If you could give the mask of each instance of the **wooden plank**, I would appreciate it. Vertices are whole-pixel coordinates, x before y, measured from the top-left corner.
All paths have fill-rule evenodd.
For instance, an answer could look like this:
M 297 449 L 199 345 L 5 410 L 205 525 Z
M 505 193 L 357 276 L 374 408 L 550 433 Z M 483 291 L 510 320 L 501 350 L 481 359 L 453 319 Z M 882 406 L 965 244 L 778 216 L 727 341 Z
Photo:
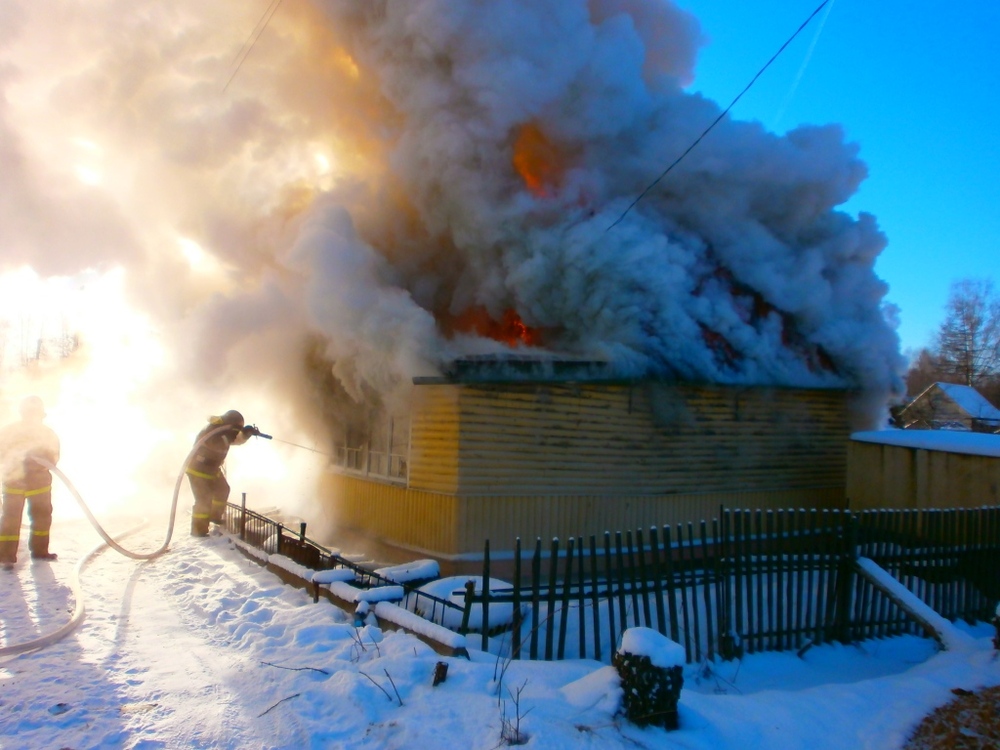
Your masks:
M 664 570 L 660 562 L 660 545 L 656 526 L 651 526 L 650 531 L 651 565 L 651 575 L 656 607 L 657 621 L 656 629 L 660 634 L 668 635 L 668 625 L 666 619 L 663 584 Z M 665 554 L 670 554 L 668 549 Z
M 772 557 L 774 564 L 772 570 L 774 574 L 773 584 L 775 604 L 775 622 L 776 642 L 778 650 L 786 650 L 788 646 L 786 638 L 785 621 L 784 583 L 786 577 L 784 548 L 785 540 L 785 514 L 783 509 L 778 509 L 774 514 L 774 536 Z
M 485 653 L 489 653 L 489 613 L 490 587 L 489 583 L 490 577 L 490 544 L 487 538 L 484 547 L 483 567 L 482 576 L 482 623 L 481 650 Z
M 694 525 L 690 522 L 686 524 L 687 530 L 687 544 L 688 584 L 686 588 L 689 593 L 695 644 L 694 649 L 694 659 L 700 661 L 703 657 L 701 631 L 701 609 L 698 599 L 698 586 L 697 569 L 695 559 L 695 540 Z
M 521 607 L 522 574 L 521 567 L 522 561 L 521 557 L 522 551 L 521 538 L 517 537 L 515 544 L 513 594 L 512 648 L 511 653 L 513 659 L 521 659 L 521 644 L 523 619 Z
M 793 626 L 795 637 L 792 643 L 793 649 L 802 646 L 802 637 L 805 632 L 805 611 L 806 607 L 805 596 L 805 584 L 806 572 L 809 568 L 809 545 L 805 543 L 808 518 L 805 509 L 799 508 L 795 518 L 795 589 L 793 600 L 795 615 Z
M 947 644 L 943 635 L 930 620 L 925 617 L 922 612 L 910 606 L 910 601 L 893 588 L 885 585 L 881 579 L 870 573 L 862 566 L 854 562 L 853 568 L 856 575 L 865 578 L 869 584 L 880 591 L 911 618 L 927 635 L 935 639 L 943 650 L 947 650 Z
M 541 625 L 539 620 L 540 610 L 541 564 L 541 539 L 537 537 L 532 562 L 532 599 L 531 603 L 532 613 L 532 629 L 530 635 L 529 656 L 531 660 L 536 660 L 538 656 L 538 636 Z
M 591 592 L 592 615 L 593 619 L 594 659 L 598 661 L 602 660 L 601 638 L 600 635 L 599 584 L 597 565 L 597 558 L 596 539 L 594 535 L 590 535 L 590 554 Z
M 816 614 L 818 607 L 813 607 L 817 597 L 817 589 L 814 585 L 814 581 L 819 579 L 818 567 L 820 558 L 818 543 L 818 510 L 813 508 L 808 511 L 808 537 L 810 541 L 808 549 L 809 559 L 806 578 L 806 592 L 804 623 L 804 633 L 808 634 L 811 639 L 815 640 L 816 636 L 817 621 Z
M 578 565 L 577 577 L 578 581 L 578 596 L 577 600 L 578 614 L 578 658 L 586 658 L 586 605 L 585 586 L 584 557 L 584 541 L 582 537 L 578 537 L 577 541 Z
M 676 598 L 676 593 L 673 546 L 671 536 L 671 527 L 668 525 L 663 527 L 664 537 L 664 562 L 668 600 L 668 608 L 670 619 L 670 638 L 680 644 L 678 616 Z
M 545 660 L 553 660 L 553 644 L 555 632 L 555 611 L 557 572 L 559 549 L 559 541 L 556 537 L 551 542 L 549 561 L 548 587 L 546 601 L 546 623 Z
M 625 579 L 626 572 L 622 547 L 622 537 L 621 532 L 615 531 L 615 537 L 616 567 L 617 573 L 616 580 L 617 586 L 620 630 L 623 633 L 629 626 L 627 615 L 626 592 L 627 585 Z
M 615 576 L 611 550 L 610 533 L 606 531 L 604 534 L 604 571 L 607 588 L 607 602 L 609 633 L 609 652 L 614 653 L 617 643 L 615 623 L 615 597 L 614 593 L 615 589 Z
M 754 517 L 754 538 L 756 557 L 755 565 L 756 579 L 756 614 L 757 624 L 756 651 L 763 651 L 765 645 L 764 641 L 767 624 L 765 617 L 765 603 L 766 599 L 764 570 L 765 566 L 765 559 L 763 513 L 758 508 Z
M 703 573 L 702 581 L 705 610 L 706 642 L 706 658 L 713 658 L 717 650 L 716 621 L 713 616 L 711 576 L 712 572 L 710 560 L 706 523 L 703 519 L 700 523 L 700 534 L 702 569 Z
M 734 583 L 734 609 L 732 618 L 729 624 L 731 632 L 742 641 L 747 630 L 744 621 L 744 543 L 743 514 L 741 510 L 727 510 L 728 524 L 732 534 L 731 560 Z
M 565 646 L 569 616 L 570 594 L 571 588 L 575 546 L 575 538 L 571 536 L 568 540 L 562 582 L 562 593 L 560 606 L 558 652 L 557 660 L 565 659 Z M 557 567 L 558 560 L 556 559 L 553 567 Z

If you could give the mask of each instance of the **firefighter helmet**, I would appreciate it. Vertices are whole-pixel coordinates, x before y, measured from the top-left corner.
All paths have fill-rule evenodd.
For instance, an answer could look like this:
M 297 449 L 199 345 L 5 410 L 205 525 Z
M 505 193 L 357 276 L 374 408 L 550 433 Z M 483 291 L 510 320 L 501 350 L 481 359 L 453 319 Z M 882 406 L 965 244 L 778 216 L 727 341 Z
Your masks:
M 229 410 L 222 415 L 221 418 L 222 423 L 240 428 L 244 427 L 245 423 L 244 418 L 240 412 L 235 410 Z
M 42 399 L 36 395 L 25 397 L 21 402 L 19 408 L 21 418 L 27 420 L 44 418 L 46 414 Z

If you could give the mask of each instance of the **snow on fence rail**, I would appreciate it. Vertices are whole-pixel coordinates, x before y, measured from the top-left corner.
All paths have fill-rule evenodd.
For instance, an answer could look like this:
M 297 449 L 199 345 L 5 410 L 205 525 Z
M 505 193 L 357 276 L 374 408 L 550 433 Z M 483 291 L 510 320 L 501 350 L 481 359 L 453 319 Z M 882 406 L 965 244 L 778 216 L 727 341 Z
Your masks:
M 516 658 L 544 659 L 585 658 L 608 661 L 627 627 L 650 627 L 683 645 L 688 663 L 720 655 L 726 659 L 744 652 L 805 649 L 827 641 L 855 642 L 875 637 L 924 632 L 921 624 L 869 576 L 859 575 L 858 558 L 868 558 L 944 619 L 989 620 L 1000 597 L 1000 507 L 936 510 L 868 510 L 857 514 L 840 510 L 721 510 L 718 519 L 680 525 L 553 541 L 544 549 L 540 538 L 529 551 L 516 540 L 512 583 L 490 579 L 490 541 L 485 542 L 483 577 L 470 576 L 463 595 L 460 584 L 430 593 L 420 587 L 433 575 L 419 566 L 400 566 L 407 575 L 369 570 L 306 538 L 304 522 L 296 530 L 248 509 L 243 505 L 227 507 L 226 528 L 244 543 L 266 554 L 278 554 L 311 571 L 340 571 L 333 577 L 360 591 L 393 586 L 402 607 L 429 622 L 458 632 L 486 651 Z M 325 579 L 314 572 L 311 579 L 316 599 Z
M 379 594 L 363 595 L 376 589 L 384 591 L 387 598 L 405 599 L 407 606 L 419 612 L 424 619 L 440 626 L 449 621 L 460 621 L 463 611 L 461 606 L 423 591 L 419 587 L 429 577 L 436 577 L 436 565 L 432 571 L 426 566 L 401 566 L 397 569 L 371 570 L 341 556 L 306 537 L 306 523 L 302 522 L 293 529 L 276 520 L 246 508 L 246 498 L 244 494 L 240 505 L 228 504 L 224 524 L 227 531 L 237 537 L 243 545 L 260 551 L 269 562 L 271 555 L 278 555 L 312 573 L 296 576 L 312 587 L 313 598 L 317 601 L 321 587 L 348 603 L 379 600 Z

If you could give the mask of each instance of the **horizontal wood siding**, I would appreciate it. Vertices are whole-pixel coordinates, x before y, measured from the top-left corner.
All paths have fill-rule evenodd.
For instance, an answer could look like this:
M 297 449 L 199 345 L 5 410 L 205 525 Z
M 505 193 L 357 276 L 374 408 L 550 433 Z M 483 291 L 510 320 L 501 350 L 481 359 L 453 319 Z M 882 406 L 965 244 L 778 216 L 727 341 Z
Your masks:
M 697 495 L 639 496 L 554 495 L 549 497 L 529 496 L 479 496 L 462 498 L 459 508 L 457 541 L 461 552 L 482 553 L 484 539 L 491 540 L 491 549 L 499 552 L 513 549 L 514 540 L 519 537 L 525 540 L 561 538 L 660 526 L 693 523 L 718 517 L 721 505 L 729 508 L 778 509 L 805 507 L 812 508 L 844 508 L 844 487 L 837 488 L 764 492 L 706 493 Z
M 458 412 L 459 390 L 452 385 L 426 385 L 413 388 L 413 406 L 411 416 L 408 486 L 412 489 L 452 494 L 458 491 L 459 429 L 460 422 Z
M 480 556 L 487 538 L 498 552 L 512 549 L 516 538 L 528 539 L 575 536 L 691 522 L 717 517 L 720 507 L 777 509 L 792 507 L 839 508 L 843 506 L 844 488 L 774 492 L 707 493 L 698 495 L 636 496 L 555 495 L 551 496 L 455 496 L 418 491 L 374 480 L 332 472 L 325 473 L 320 489 L 323 505 L 329 510 L 338 530 L 359 535 L 378 543 L 381 555 L 396 551 L 398 563 L 412 558 L 412 550 L 444 558 Z
M 321 501 L 332 517 L 337 529 L 366 537 L 388 545 L 449 554 L 456 549 L 457 511 L 457 497 L 450 495 L 417 491 L 392 484 L 328 471 L 322 478 L 320 489 Z
M 1000 458 L 969 455 L 856 441 L 849 441 L 847 492 L 850 508 L 860 510 L 878 508 L 952 508 L 1000 505 Z
M 458 493 L 465 495 L 571 494 L 652 495 L 842 487 L 845 481 L 847 428 L 844 392 L 686 386 L 467 384 L 453 387 L 459 392 Z M 438 461 L 442 456 L 424 453 L 427 457 Z

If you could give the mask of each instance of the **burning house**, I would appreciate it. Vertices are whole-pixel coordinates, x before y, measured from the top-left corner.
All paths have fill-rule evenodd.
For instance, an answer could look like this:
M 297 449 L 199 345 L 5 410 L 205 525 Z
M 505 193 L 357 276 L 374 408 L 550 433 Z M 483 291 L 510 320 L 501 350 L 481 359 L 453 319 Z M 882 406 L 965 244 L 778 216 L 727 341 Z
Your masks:
M 583 1 L 466 6 L 430 3 L 327 4 L 340 43 L 372 96 L 365 111 L 382 113 L 384 170 L 366 183 L 368 203 L 337 190 L 314 201 L 292 256 L 308 274 L 305 297 L 312 327 L 322 335 L 320 359 L 337 395 L 334 430 L 338 456 L 320 494 L 335 508 L 338 530 L 354 530 L 388 547 L 458 558 L 479 553 L 486 536 L 505 549 L 517 537 L 564 535 L 701 519 L 723 504 L 843 506 L 848 429 L 871 425 L 901 386 L 898 340 L 881 307 L 886 288 L 873 271 L 885 241 L 873 217 L 838 211 L 864 178 L 865 166 L 837 126 L 803 126 L 781 136 L 726 117 L 652 192 L 643 190 L 719 116 L 720 107 L 689 91 L 699 39 L 696 20 L 669 2 Z
M 727 114 L 693 87 L 697 51 L 704 41 L 696 18 L 670 0 L 406 0 L 313 0 L 260 10 L 247 3 L 137 0 L 123 9 L 108 3 L 82 4 L 72 24 L 54 24 L 45 4 L 22 3 L 0 37 L 6 75 L 0 122 L 9 182 L 4 263 L 30 265 L 45 275 L 103 274 L 120 286 L 127 314 L 96 318 L 82 353 L 120 323 L 150 320 L 119 345 L 105 384 L 147 408 L 150 421 L 185 434 L 205 403 L 236 405 L 278 434 L 338 455 L 318 495 L 339 525 L 391 545 L 457 556 L 479 551 L 483 538 L 594 531 L 698 517 L 721 502 L 759 505 L 840 503 L 846 430 L 873 425 L 902 385 L 897 336 L 882 307 L 887 288 L 874 269 L 887 241 L 873 216 L 844 209 L 867 174 L 858 148 L 837 125 L 804 124 L 780 134 Z M 281 502 L 316 495 L 302 463 L 315 456 L 275 450 L 267 482 L 280 482 Z M 126 387 L 119 376 L 133 366 L 137 376 Z M 157 344 L 137 355 L 136 341 Z

